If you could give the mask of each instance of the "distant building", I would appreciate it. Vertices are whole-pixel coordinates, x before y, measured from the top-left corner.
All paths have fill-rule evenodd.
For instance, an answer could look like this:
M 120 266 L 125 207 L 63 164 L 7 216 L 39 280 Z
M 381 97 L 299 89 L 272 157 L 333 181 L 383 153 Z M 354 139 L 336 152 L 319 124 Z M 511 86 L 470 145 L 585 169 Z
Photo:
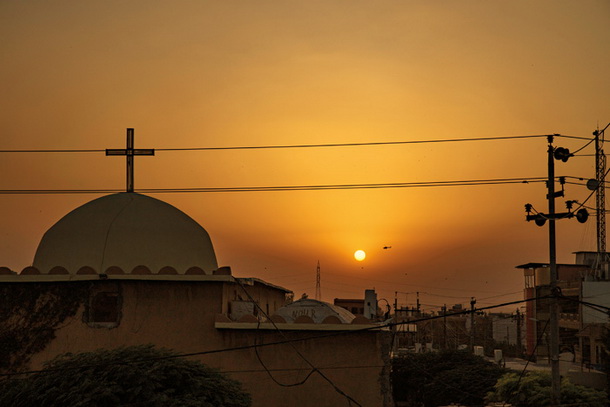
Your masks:
M 334 298 L 333 305 L 341 307 L 355 315 L 364 315 L 364 299 L 346 299 Z
M 334 305 L 345 309 L 356 315 L 361 315 L 370 320 L 385 319 L 378 305 L 377 294 L 374 289 L 366 289 L 364 295 L 364 299 L 342 299 L 334 298 Z
M 492 328 L 492 332 L 494 343 L 501 344 L 513 345 L 521 348 L 525 339 L 525 330 L 523 324 L 523 315 L 520 313 L 513 314 L 499 313 L 490 314 Z
M 557 284 L 563 296 L 559 301 L 560 353 L 572 353 L 574 361 L 588 367 L 600 368 L 603 346 L 601 338 L 604 330 L 610 326 L 607 313 L 584 305 L 580 301 L 589 302 L 604 306 L 610 306 L 610 281 L 601 280 L 594 267 L 598 254 L 594 252 L 576 252 L 576 264 L 557 264 L 558 279 Z M 549 356 L 548 339 L 549 299 L 533 300 L 550 294 L 550 268 L 548 263 L 528 263 L 516 267 L 523 270 L 525 281 L 524 295 L 526 300 L 531 300 L 526 303 L 525 323 L 526 329 L 526 347 L 527 353 L 543 360 Z
M 449 312 L 440 311 L 438 314 L 441 318 L 427 320 L 416 322 L 417 330 L 415 338 L 416 342 L 421 344 L 425 349 L 460 349 L 469 344 L 470 338 L 470 332 L 466 329 L 467 317 L 463 315 L 453 315 Z

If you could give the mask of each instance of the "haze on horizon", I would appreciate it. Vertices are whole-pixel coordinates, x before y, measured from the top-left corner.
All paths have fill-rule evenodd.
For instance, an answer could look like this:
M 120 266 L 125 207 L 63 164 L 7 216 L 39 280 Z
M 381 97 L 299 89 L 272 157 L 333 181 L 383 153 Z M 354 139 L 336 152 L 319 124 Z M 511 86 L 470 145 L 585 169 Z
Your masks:
M 124 148 L 126 127 L 135 127 L 135 147 L 163 149 L 172 148 L 380 142 L 558 134 L 586 138 L 608 123 L 610 4 L 604 1 L 452 1 L 264 1 L 260 2 L 212 1 L 52 2 L 0 2 L 1 75 L 0 149 L 91 149 Z M 420 291 L 426 308 L 466 302 L 474 295 L 482 306 L 522 298 L 523 278 L 517 264 L 548 261 L 547 230 L 525 222 L 524 203 L 546 210 L 544 183 L 525 184 L 318 191 L 150 194 L 185 211 L 210 233 L 220 265 L 230 265 L 237 276 L 253 276 L 314 296 L 316 261 L 321 262 L 323 299 L 362 297 L 364 289 L 374 288 L 391 303 L 397 290 L 400 303 L 414 303 L 414 291 Z M 321 148 L 202 151 L 158 151 L 155 157 L 136 157 L 135 188 L 226 187 L 386 183 L 546 177 L 546 138 L 508 140 Z M 123 189 L 125 160 L 100 153 L 32 154 L 0 153 L 1 189 Z M 42 234 L 67 212 L 99 195 L 4 195 L 0 195 L 0 264 L 18 271 L 30 264 Z M 595 250 L 595 218 L 582 225 L 573 220 L 558 221 L 558 261 L 573 263 L 572 251 Z M 591 145 L 578 156 L 556 166 L 556 174 L 589 179 L 595 175 Z M 567 184 L 565 199 L 583 200 L 590 194 L 583 185 Z M 587 141 L 558 137 L 555 144 L 576 151 Z M 357 248 L 366 251 L 367 259 L 358 263 L 352 255 Z

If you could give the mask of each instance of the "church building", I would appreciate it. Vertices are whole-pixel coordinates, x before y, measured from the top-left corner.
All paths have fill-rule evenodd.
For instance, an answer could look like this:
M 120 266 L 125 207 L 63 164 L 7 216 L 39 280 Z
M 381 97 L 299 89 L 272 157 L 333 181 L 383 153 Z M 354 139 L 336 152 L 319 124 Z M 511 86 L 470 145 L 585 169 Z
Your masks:
M 49 229 L 42 237 L 31 266 L 17 272 L 0 266 L 0 297 L 3 303 L 0 318 L 0 372 L 11 373 L 42 368 L 44 363 L 60 354 L 149 343 L 186 354 L 222 371 L 240 382 L 252 396 L 254 406 L 328 406 L 345 405 L 392 406 L 389 379 L 390 334 L 363 317 L 329 313 L 335 308 L 311 302 L 309 312 L 305 303 L 292 304 L 292 291 L 255 278 L 236 278 L 229 267 L 219 267 L 210 237 L 204 228 L 186 214 L 168 203 L 136 192 L 129 188 L 124 192 L 97 198 L 70 212 Z

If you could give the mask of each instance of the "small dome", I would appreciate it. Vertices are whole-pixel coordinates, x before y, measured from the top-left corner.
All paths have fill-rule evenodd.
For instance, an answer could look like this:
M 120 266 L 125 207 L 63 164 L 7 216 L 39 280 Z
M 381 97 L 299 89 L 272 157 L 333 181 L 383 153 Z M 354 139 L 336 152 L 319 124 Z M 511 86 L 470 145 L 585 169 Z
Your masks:
M 111 267 L 117 267 L 128 272 L 139 266 L 143 266 L 155 272 L 168 265 L 176 269 L 178 273 L 183 274 L 191 267 L 199 267 L 210 272 L 218 268 L 215 253 L 208 233 L 195 221 L 187 215 L 173 206 L 154 198 L 136 193 L 118 193 L 93 200 L 67 214 L 45 233 L 36 251 L 33 266 L 46 272 L 56 266 L 63 267 L 73 274 L 82 267 L 87 266 L 97 270 L 105 270 Z
M 272 318 L 279 316 L 283 318 L 287 322 L 300 322 L 296 320 L 305 315 L 315 323 L 322 323 L 330 316 L 336 317 L 339 323 L 351 323 L 355 317 L 352 313 L 345 309 L 326 302 L 305 298 L 294 302 L 277 310 Z

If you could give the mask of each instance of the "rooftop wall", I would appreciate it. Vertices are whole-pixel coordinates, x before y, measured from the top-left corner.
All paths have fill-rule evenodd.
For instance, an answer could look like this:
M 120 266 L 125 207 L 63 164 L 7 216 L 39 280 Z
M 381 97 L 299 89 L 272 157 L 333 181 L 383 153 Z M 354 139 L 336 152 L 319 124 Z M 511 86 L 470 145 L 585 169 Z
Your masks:
M 238 322 L 224 322 L 239 329 L 224 327 L 217 322 L 219 314 L 228 318 L 229 304 L 239 285 L 231 276 L 191 276 L 207 280 L 194 281 L 185 276 L 162 276 L 182 280 L 154 280 L 155 275 L 109 275 L 107 279 L 88 275 L 89 280 L 44 280 L 44 278 L 76 278 L 76 275 L 10 275 L 11 283 L 0 278 L 0 294 L 8 307 L 8 312 L 0 316 L 0 335 L 8 339 L 2 342 L 0 370 L 11 371 L 42 368 L 44 362 L 60 354 L 150 343 L 185 353 L 200 353 L 196 358 L 209 365 L 220 369 L 241 382 L 252 395 L 254 407 L 291 405 L 319 407 L 347 404 L 347 400 L 319 372 L 361 405 L 387 407 L 392 406 L 389 388 L 389 332 L 359 331 L 365 327 L 348 324 L 288 324 L 300 329 L 260 329 L 260 322 L 250 322 L 249 328 Z M 286 292 L 254 280 L 241 286 L 264 309 L 268 307 L 270 315 L 285 297 Z M 292 383 L 305 380 L 302 386 L 281 387 L 274 382 L 270 375 L 281 382 Z M 307 360 L 318 370 L 313 371 Z

